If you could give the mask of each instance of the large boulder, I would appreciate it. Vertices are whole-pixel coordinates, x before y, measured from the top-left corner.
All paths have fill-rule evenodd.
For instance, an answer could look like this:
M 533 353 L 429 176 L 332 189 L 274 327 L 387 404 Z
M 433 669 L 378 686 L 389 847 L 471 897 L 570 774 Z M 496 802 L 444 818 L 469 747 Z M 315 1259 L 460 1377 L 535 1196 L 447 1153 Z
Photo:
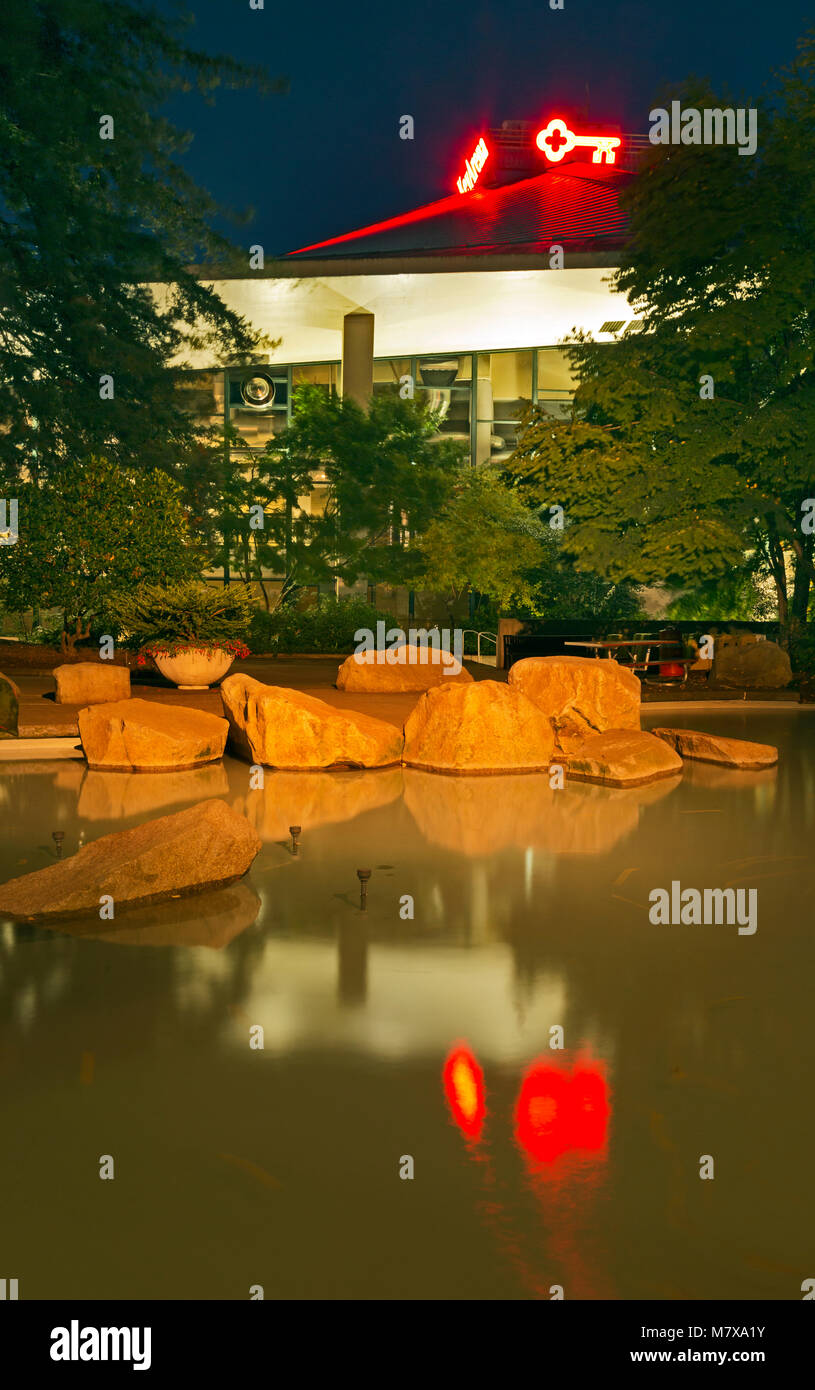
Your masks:
M 403 761 L 408 765 L 433 771 L 460 774 L 540 771 L 548 768 L 553 753 L 554 741 L 551 723 L 531 701 L 517 689 L 496 681 L 486 680 L 465 685 L 440 686 L 427 692 L 421 697 L 406 723 Z
M 285 770 L 318 769 L 341 765 L 369 768 L 386 766 L 401 761 L 403 735 L 396 726 L 363 714 L 341 711 L 314 697 L 293 689 L 266 685 L 249 676 L 236 673 L 222 682 L 221 694 L 230 729 L 230 739 L 236 750 L 253 762 Z
M 788 654 L 776 642 L 756 640 L 755 634 L 746 633 L 736 638 L 726 635 L 715 639 L 713 666 L 711 676 L 714 683 L 731 688 L 766 689 L 780 689 L 786 687 L 792 679 L 792 670 Z
M 524 658 L 510 668 L 508 683 L 523 693 L 551 719 L 557 752 L 567 754 L 579 748 L 587 738 L 610 729 L 640 729 L 641 686 L 637 677 L 613 660 L 566 656 Z
M 352 654 L 339 667 L 336 682 L 337 689 L 353 692 L 384 693 L 420 691 L 452 683 L 472 683 L 473 677 L 450 652 L 406 645 L 394 649 L 373 650 Z
M 262 844 L 249 823 L 222 800 L 210 799 L 180 812 L 143 823 L 137 827 L 104 836 L 79 850 L 70 858 L 9 881 L 0 888 L 0 915 L 30 922 L 93 914 L 100 918 L 100 901 L 108 895 L 113 901 L 114 921 L 119 909 L 201 891 L 231 883 L 246 873 Z
M 131 696 L 129 668 L 107 661 L 62 664 L 55 668 L 53 673 L 56 684 L 56 703 L 62 704 L 89 705 L 124 700 Z
M 18 724 L 20 693 L 18 688 L 10 678 L 0 674 L 0 739 L 10 739 L 18 737 Z
M 682 772 L 682 760 L 666 742 L 645 731 L 622 729 L 614 729 L 586 738 L 578 751 L 569 756 L 567 774 L 570 779 L 575 778 L 615 787 L 633 787 Z
M 223 756 L 229 725 L 225 719 L 197 709 L 133 698 L 83 709 L 78 714 L 79 734 L 89 768 L 144 772 L 188 769 L 201 766 Z
M 717 764 L 740 769 L 757 769 L 773 766 L 778 760 L 778 749 L 774 746 L 692 730 L 661 727 L 652 729 L 654 735 L 669 744 L 682 758 Z

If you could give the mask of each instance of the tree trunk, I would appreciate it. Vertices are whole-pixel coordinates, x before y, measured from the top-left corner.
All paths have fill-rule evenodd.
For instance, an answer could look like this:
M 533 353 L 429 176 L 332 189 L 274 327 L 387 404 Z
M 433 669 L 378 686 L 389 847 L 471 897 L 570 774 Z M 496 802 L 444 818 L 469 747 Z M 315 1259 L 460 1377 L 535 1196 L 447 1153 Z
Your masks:
M 802 542 L 800 555 L 796 555 L 792 601 L 790 615 L 793 623 L 797 624 L 806 622 L 812 580 L 812 558 L 814 537 L 808 535 Z

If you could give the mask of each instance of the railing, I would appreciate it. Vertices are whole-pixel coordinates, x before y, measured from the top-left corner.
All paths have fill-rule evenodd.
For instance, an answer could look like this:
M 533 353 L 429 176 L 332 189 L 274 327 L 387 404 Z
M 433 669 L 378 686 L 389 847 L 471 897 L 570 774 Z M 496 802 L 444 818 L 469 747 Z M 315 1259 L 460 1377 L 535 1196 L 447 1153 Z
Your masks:
M 477 652 L 474 659 L 481 664 L 487 664 L 495 666 L 497 663 L 497 634 L 493 633 L 477 631 L 473 629 L 466 629 L 462 631 L 462 639 L 469 634 L 477 636 Z M 486 655 L 482 655 L 481 648 L 481 644 L 482 638 L 492 642 L 495 650 L 492 656 Z

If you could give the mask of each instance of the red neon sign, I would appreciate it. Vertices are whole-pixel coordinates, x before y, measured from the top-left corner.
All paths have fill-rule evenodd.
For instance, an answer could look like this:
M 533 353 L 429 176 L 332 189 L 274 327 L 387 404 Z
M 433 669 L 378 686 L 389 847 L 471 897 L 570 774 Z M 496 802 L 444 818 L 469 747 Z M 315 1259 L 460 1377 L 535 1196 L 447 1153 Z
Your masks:
M 489 155 L 489 150 L 482 136 L 469 160 L 465 160 L 465 173 L 457 179 L 458 192 L 463 194 L 472 190 Z
M 603 163 L 614 164 L 616 159 L 616 152 L 622 141 L 619 137 L 596 135 L 578 135 L 571 131 L 561 119 L 553 118 L 544 129 L 539 132 L 536 138 L 536 145 L 551 162 L 559 162 L 576 147 L 583 146 L 593 148 L 592 162 L 596 164 Z

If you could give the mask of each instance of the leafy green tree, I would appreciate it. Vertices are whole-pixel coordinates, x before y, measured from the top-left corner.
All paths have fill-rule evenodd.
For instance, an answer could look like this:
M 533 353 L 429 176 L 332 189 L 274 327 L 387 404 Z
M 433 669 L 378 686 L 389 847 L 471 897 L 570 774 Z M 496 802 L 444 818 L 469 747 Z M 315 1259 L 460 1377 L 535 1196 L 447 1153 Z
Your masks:
M 590 619 L 602 623 L 618 619 L 631 620 L 641 616 L 642 606 L 636 587 L 625 581 L 613 582 L 582 568 L 569 557 L 567 534 L 546 528 L 538 561 L 527 575 L 534 592 L 534 605 L 527 609 L 518 606 L 514 615 L 525 619 L 541 616 L 547 619 Z
M 815 33 L 801 41 L 796 62 L 780 78 L 775 103 L 758 103 L 758 154 L 748 159 L 729 146 L 654 146 L 626 194 L 631 217 L 631 237 L 611 286 L 625 293 L 640 317 L 638 328 L 610 347 L 575 336 L 570 352 L 578 384 L 571 419 L 556 422 L 541 409 L 533 413 L 509 467 L 529 500 L 563 504 L 568 517 L 567 545 L 581 564 L 608 578 L 685 585 L 714 583 L 754 554 L 774 582 L 782 623 L 805 619 L 814 572 L 807 503 L 815 490 Z M 677 94 L 683 106 L 722 108 L 737 104 L 696 82 Z
M 417 400 L 402 400 L 394 395 L 375 396 L 365 412 L 353 401 L 325 393 L 320 387 L 303 387 L 297 392 L 290 428 L 269 442 L 264 453 L 248 462 L 244 477 L 235 483 L 232 512 L 236 539 L 233 551 L 243 578 L 256 580 L 263 565 L 297 585 L 339 579 L 350 584 L 365 576 L 373 583 L 413 585 L 424 564 L 418 541 L 440 511 L 458 475 L 463 455 L 461 445 L 437 437 L 437 419 Z M 263 530 L 250 530 L 250 507 L 259 502 L 267 514 Z M 311 513 L 300 506 L 300 499 L 315 491 L 323 502 Z
M 18 487 L 18 539 L 15 545 L 0 547 L 0 597 L 9 611 L 20 613 L 32 608 L 59 608 L 64 614 L 63 651 L 90 634 L 91 624 L 108 621 L 112 596 L 148 580 L 165 584 L 199 575 L 204 558 L 190 536 L 180 488 L 162 469 L 145 473 L 123 468 L 98 457 L 64 466 L 57 475 L 39 484 L 28 482 Z
M 422 587 L 446 592 L 453 604 L 468 592 L 482 596 L 498 606 L 538 610 L 537 597 L 531 573 L 539 563 L 550 527 L 505 484 L 497 467 L 472 468 L 466 465 L 459 471 L 454 489 L 441 510 L 421 536 L 419 543 L 425 566 L 420 582 Z
M 314 530 L 309 516 L 299 503 L 312 492 L 311 462 L 293 455 L 283 442 L 260 453 L 239 445 L 239 435 L 231 430 L 229 461 L 224 471 L 217 498 L 218 544 L 212 561 L 215 566 L 224 566 L 260 591 L 266 612 L 271 613 L 291 596 L 299 582 L 307 582 L 312 572 L 324 577 L 319 547 L 315 548 L 310 568 L 307 546 Z
M 68 460 L 96 452 L 129 466 L 179 468 L 198 440 L 193 414 L 185 408 L 183 385 L 190 352 L 206 349 L 216 361 L 247 361 L 262 343 L 247 321 L 233 312 L 191 267 L 195 264 L 234 266 L 237 253 L 212 227 L 218 208 L 184 171 L 178 159 L 190 139 L 162 115 L 163 103 L 177 92 L 195 89 L 210 96 L 218 86 L 272 85 L 261 70 L 200 52 L 183 40 L 184 23 L 138 0 L 31 0 L 2 7 L 0 26 L 0 467 L 8 480 L 27 470 L 41 476 Z

